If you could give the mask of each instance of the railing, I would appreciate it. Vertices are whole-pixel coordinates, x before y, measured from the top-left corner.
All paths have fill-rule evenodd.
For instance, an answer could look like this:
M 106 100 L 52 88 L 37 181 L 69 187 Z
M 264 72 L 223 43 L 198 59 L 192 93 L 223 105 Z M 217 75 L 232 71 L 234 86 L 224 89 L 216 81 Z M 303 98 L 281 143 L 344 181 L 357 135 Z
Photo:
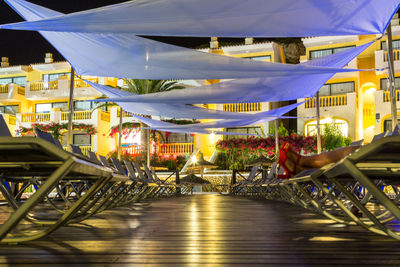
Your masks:
M 123 111 L 123 117 L 132 117 L 131 114 L 125 111 Z M 117 116 L 119 119 L 120 115 L 120 110 L 118 110 L 117 112 Z
M 9 85 L 8 84 L 6 85 L 0 85 L 0 93 L 8 93 L 9 91 Z
M 194 143 L 171 143 L 167 144 L 159 144 L 158 147 L 158 153 L 163 154 L 181 154 L 179 155 L 187 154 L 191 154 L 193 151 L 194 147 Z
M 83 80 L 81 79 L 75 79 L 74 82 L 74 87 L 77 88 L 84 88 L 91 87 L 90 85 Z M 91 82 L 98 83 L 98 78 L 92 78 L 88 79 L 85 79 Z
M 24 122 L 30 122 L 32 123 L 37 122 L 41 122 L 50 121 L 50 113 L 24 113 L 26 114 L 22 114 L 21 121 Z
M 333 96 L 329 96 L 319 97 L 319 103 L 320 107 L 325 107 L 342 106 L 347 105 L 347 95 L 335 95 Z M 313 98 L 308 98 L 306 102 L 305 103 L 305 108 L 315 108 L 316 106 L 316 99 L 315 97 Z
M 90 111 L 74 111 L 73 118 L 73 120 L 90 120 L 92 117 L 92 111 L 88 110 Z M 63 121 L 67 121 L 68 120 L 68 116 L 69 112 L 62 112 L 61 116 L 61 120 Z
M 110 114 L 109 112 L 101 111 L 101 113 L 100 117 L 102 121 L 110 122 Z
M 92 147 L 90 146 L 79 146 L 81 150 L 83 153 L 83 154 L 88 155 L 88 152 L 91 151 L 92 151 Z
M 77 145 L 79 146 L 81 150 L 84 155 L 88 156 L 89 152 L 88 154 L 89 151 L 93 151 L 92 148 L 92 146 Z M 66 146 L 63 146 L 63 149 L 67 151 L 70 151 L 70 148 Z
M 57 90 L 58 88 L 58 81 L 42 82 L 44 81 L 37 81 L 35 82 L 31 82 L 30 85 L 30 91 L 34 91 L 51 90 Z
M 16 125 L 16 117 L 13 115 L 9 115 L 8 122 L 9 125 Z
M 25 96 L 25 88 L 22 87 L 18 85 L 14 84 L 14 88 L 18 89 L 17 90 L 17 92 L 20 96 L 21 95 Z
M 390 95 L 390 91 L 386 91 L 386 89 L 383 93 L 383 102 L 390 102 L 391 98 Z M 400 101 L 400 90 L 396 90 L 396 101 Z
M 400 50 L 393 50 L 394 60 L 396 61 L 400 60 Z M 388 60 L 388 58 L 387 51 L 384 51 L 384 61 L 387 62 Z
M 243 103 L 225 104 L 223 105 L 223 109 L 224 111 L 233 112 L 250 112 L 261 111 L 261 103 L 259 102 L 257 103 Z
M 124 146 L 126 147 L 122 146 L 121 149 L 121 154 L 127 154 L 135 156 L 139 156 L 141 153 L 141 149 L 140 145 L 137 145 L 133 146 Z

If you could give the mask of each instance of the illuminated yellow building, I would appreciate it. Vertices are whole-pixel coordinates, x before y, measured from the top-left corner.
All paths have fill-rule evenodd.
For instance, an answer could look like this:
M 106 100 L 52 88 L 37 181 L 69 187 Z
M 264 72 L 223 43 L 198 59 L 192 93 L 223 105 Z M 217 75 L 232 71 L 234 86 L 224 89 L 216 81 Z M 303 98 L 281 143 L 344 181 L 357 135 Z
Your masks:
M 339 73 L 332 77 L 320 90 L 321 123 L 330 123 L 334 121 L 339 125 L 344 135 L 351 137 L 353 140 L 364 139 L 368 141 L 376 134 L 391 128 L 389 95 L 387 82 L 388 74 L 387 70 L 377 71 L 373 69 L 387 69 L 387 58 L 385 38 L 377 41 L 359 56 L 348 64 L 347 68 L 371 69 L 371 71 Z M 68 118 L 68 99 L 71 67 L 67 62 L 53 62 L 51 54 L 47 54 L 43 63 L 24 66 L 10 66 L 7 58 L 2 58 L 0 72 L 0 112 L 5 114 L 5 118 L 14 135 L 19 127 L 31 128 L 34 123 L 48 124 L 52 122 L 60 124 L 66 123 Z M 98 98 L 102 95 L 79 78 L 75 80 L 74 108 L 75 106 L 74 123 L 93 125 L 98 133 L 88 136 L 85 131 L 75 129 L 73 142 L 86 150 L 90 149 L 104 155 L 116 149 L 116 138 L 109 138 L 110 129 L 119 123 L 119 111 L 117 107 L 113 107 L 108 110 L 99 109 L 92 111 L 96 104 L 85 100 Z M 348 48 L 363 44 L 379 36 L 367 36 L 321 37 L 304 38 L 303 42 L 306 48 L 306 55 L 301 57 L 302 62 L 332 54 Z M 196 147 L 208 158 L 212 156 L 216 141 L 221 137 L 213 135 L 205 136 L 198 136 L 171 134 L 167 143 L 159 145 L 157 152 L 163 154 L 190 154 Z M 244 45 L 219 46 L 217 38 L 213 38 L 209 48 L 200 50 L 229 56 L 274 62 L 272 42 L 254 43 L 252 38 L 246 38 Z M 316 119 L 305 119 L 316 115 L 316 99 L 306 99 L 307 101 L 297 109 L 298 117 L 297 124 L 298 132 L 308 135 L 315 134 Z M 269 110 L 269 103 L 248 103 L 244 104 L 225 104 L 207 105 L 208 107 L 226 111 L 255 113 Z M 392 28 L 396 78 L 396 99 L 400 102 L 400 27 L 395 19 Z M 246 127 L 223 129 L 230 132 L 241 132 L 267 135 L 268 131 L 268 124 Z M 101 84 L 114 86 L 122 82 L 114 78 L 82 77 Z M 129 140 L 125 140 L 126 145 L 125 150 L 133 154 L 139 151 L 138 147 L 131 144 Z M 184 81 L 189 84 L 209 84 L 221 81 L 215 80 L 207 81 Z M 133 118 L 124 112 L 124 122 L 135 122 Z M 137 135 L 131 138 L 138 139 Z

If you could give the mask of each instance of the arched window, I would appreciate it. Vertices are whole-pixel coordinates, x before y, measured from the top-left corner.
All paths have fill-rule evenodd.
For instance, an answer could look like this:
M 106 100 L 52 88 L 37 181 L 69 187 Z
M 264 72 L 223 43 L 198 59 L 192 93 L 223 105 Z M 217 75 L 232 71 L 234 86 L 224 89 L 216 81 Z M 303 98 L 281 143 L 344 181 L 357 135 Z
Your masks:
M 326 125 L 329 124 L 335 123 L 339 128 L 341 130 L 342 134 L 344 137 L 348 137 L 349 133 L 349 129 L 348 124 L 345 120 L 334 118 L 336 119 L 328 118 L 324 118 L 320 120 L 321 135 L 322 134 Z M 317 134 L 316 130 L 317 126 L 317 124 L 316 120 L 312 120 L 305 125 L 305 135 L 308 136 L 316 135 Z

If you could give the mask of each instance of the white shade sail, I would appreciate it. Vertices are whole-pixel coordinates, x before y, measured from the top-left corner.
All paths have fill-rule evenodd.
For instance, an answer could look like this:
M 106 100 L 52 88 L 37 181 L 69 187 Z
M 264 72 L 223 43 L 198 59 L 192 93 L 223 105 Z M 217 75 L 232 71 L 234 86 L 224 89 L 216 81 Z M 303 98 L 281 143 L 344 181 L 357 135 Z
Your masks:
M 166 103 L 175 104 L 182 103 L 186 104 L 207 103 L 227 103 L 285 101 L 314 96 L 319 89 L 334 75 L 332 74 L 319 74 L 317 75 L 293 75 L 286 77 L 275 77 L 244 79 L 240 79 L 203 86 L 170 91 L 145 95 L 134 95 L 121 98 L 110 98 L 109 101 L 146 103 Z M 345 66 L 373 43 L 368 43 L 363 45 L 340 52 L 332 55 L 317 59 L 302 64 L 300 65 L 330 67 L 341 68 Z
M 145 0 L 135 0 L 123 3 L 85 11 L 64 15 L 59 14 L 54 18 L 35 18 L 36 21 L 5 25 L 5 29 L 71 32 L 104 33 L 133 33 L 139 35 L 177 36 L 230 37 L 297 37 L 378 34 L 383 34 L 391 18 L 399 6 L 400 0 L 245 0 Z M 18 0 L 4 0 L 13 6 L 25 2 Z
M 98 34 L 63 32 L 57 32 L 39 31 L 43 36 L 68 60 L 78 74 L 108 77 L 147 79 L 221 79 L 267 77 L 279 77 L 303 74 L 313 74 L 347 72 L 352 70 L 337 68 L 332 68 L 272 63 L 217 55 L 166 44 L 135 36 L 134 34 L 112 34 L 106 33 Z M 9 0 L 8 3 L 23 17 L 29 21 L 58 16 L 62 14 L 22 0 Z

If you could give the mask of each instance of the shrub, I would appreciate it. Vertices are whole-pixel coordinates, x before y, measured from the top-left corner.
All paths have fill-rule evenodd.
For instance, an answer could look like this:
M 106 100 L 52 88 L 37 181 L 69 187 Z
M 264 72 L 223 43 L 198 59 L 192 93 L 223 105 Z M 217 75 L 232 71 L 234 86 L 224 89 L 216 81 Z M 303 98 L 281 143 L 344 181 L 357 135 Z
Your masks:
M 217 143 L 217 148 L 220 154 L 216 162 L 222 169 L 228 165 L 229 169 L 245 169 L 246 164 L 250 161 L 258 157 L 260 153 L 272 160 L 275 158 L 275 137 L 261 138 L 256 138 L 252 137 L 247 139 L 243 138 L 236 139 L 222 140 Z M 316 143 L 316 137 L 312 136 L 300 136 L 295 133 L 291 133 L 289 136 L 280 136 L 279 139 L 280 146 L 283 142 L 287 141 L 291 144 L 296 152 L 304 154 L 316 153 L 317 148 Z
M 338 125 L 337 125 L 334 120 L 332 124 L 327 124 L 323 125 L 325 126 L 323 130 L 322 137 L 323 142 L 322 143 L 322 148 L 323 150 L 330 151 L 340 147 L 347 146 L 351 143 L 351 139 L 343 136 L 341 131 Z

